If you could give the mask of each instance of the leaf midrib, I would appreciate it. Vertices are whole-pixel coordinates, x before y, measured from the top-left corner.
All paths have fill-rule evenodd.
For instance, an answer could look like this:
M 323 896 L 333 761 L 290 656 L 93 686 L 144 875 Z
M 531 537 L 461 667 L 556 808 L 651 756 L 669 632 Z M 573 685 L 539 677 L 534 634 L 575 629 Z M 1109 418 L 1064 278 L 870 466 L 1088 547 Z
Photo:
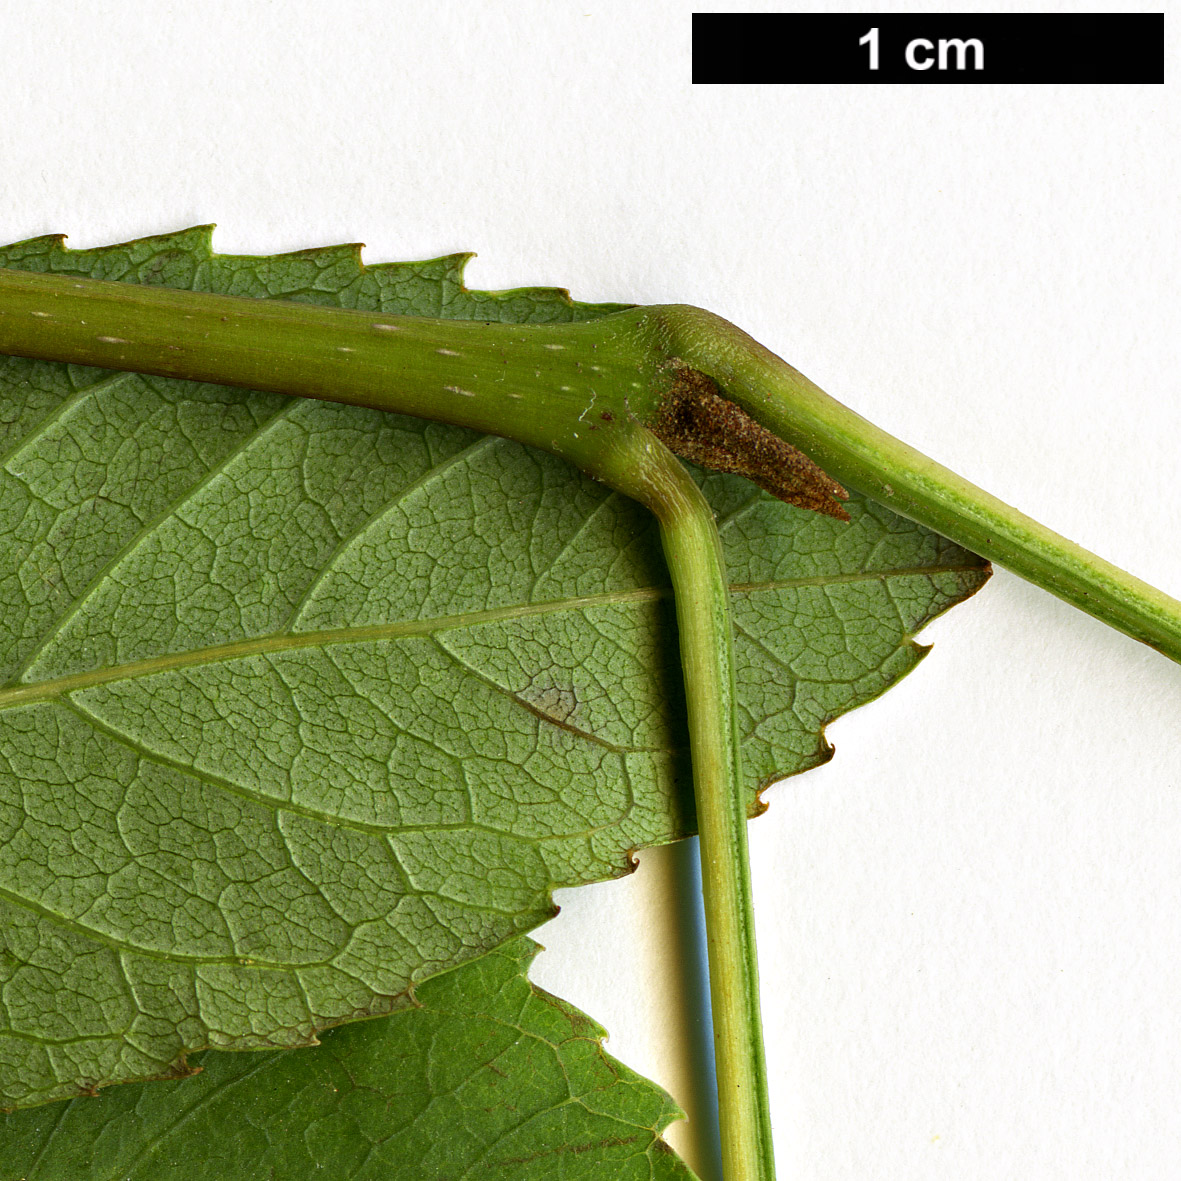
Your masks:
M 117 681 L 129 680 L 211 663 L 336 644 L 368 642 L 458 630 L 487 623 L 622 603 L 656 601 L 672 597 L 670 587 L 647 587 L 527 604 L 520 604 L 422 620 L 264 636 L 148 658 L 28 684 L 11 685 L 0 691 L 0 710 L 66 696 L 80 690 Z M 769 591 L 886 580 L 901 577 L 980 572 L 980 565 L 966 562 L 954 565 L 919 566 L 730 585 L 732 594 L 739 595 Z

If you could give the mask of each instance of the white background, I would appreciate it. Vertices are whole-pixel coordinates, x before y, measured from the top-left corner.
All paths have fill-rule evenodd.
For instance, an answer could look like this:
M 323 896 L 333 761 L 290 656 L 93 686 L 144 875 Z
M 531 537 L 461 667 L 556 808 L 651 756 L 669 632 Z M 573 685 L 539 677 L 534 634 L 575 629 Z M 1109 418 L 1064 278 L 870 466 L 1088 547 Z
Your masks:
M 689 3 L 616 0 L 411 3 L 124 2 L 0 4 L 0 239 L 66 232 L 81 247 L 217 220 L 220 251 L 260 253 L 363 239 L 370 262 L 478 249 L 471 285 L 564 284 L 579 298 L 702 304 L 737 322 L 864 415 L 1005 499 L 1169 592 L 1181 596 L 1181 515 L 1178 511 L 1181 359 L 1181 61 L 1171 20 L 1166 87 L 691 87 Z M 770 791 L 771 810 L 751 827 L 774 1115 L 781 1176 L 794 1179 L 1173 1178 L 1181 1145 L 1181 669 L 1000 571 L 982 594 L 927 630 L 932 656 L 886 698 L 831 726 L 835 761 Z M 534 975 L 608 1025 L 614 1053 L 693 1103 L 691 1001 L 678 982 L 677 857 L 648 854 L 634 878 L 567 894 Z

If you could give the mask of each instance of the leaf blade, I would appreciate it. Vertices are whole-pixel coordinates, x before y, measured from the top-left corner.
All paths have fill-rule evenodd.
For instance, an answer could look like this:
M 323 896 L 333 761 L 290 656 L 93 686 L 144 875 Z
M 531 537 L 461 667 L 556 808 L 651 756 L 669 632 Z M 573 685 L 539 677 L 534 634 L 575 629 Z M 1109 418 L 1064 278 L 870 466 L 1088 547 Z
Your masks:
M 538 947 L 523 938 L 422 986 L 417 1009 L 326 1033 L 321 1044 L 308 1050 L 247 1054 L 205 1053 L 200 1074 L 177 1082 L 116 1088 L 99 1097 L 0 1116 L 0 1173 L 40 1181 L 152 1181 L 164 1172 L 176 1181 L 213 1175 L 232 1181 L 271 1174 L 295 1181 L 324 1176 L 458 1178 L 469 1174 L 517 1181 L 562 1176 L 692 1180 L 692 1174 L 659 1137 L 664 1128 L 681 1114 L 668 1095 L 604 1053 L 601 1028 L 572 1007 L 532 986 L 525 975 Z
M 0 1103 L 40 1103 L 119 1080 L 176 1074 L 197 1048 L 308 1044 L 325 1026 L 402 1007 L 416 983 L 496 947 L 552 915 L 551 889 L 627 873 L 632 850 L 692 831 L 678 660 L 666 575 L 651 520 L 636 506 L 545 455 L 500 439 L 356 408 L 94 370 L 11 361 L 0 370 L 12 425 L 0 492 L 0 590 L 16 605 L 0 641 L 0 909 L 11 926 L 0 962 Z M 735 588 L 739 692 L 752 813 L 760 784 L 825 760 L 824 724 L 887 687 L 920 658 L 911 633 L 983 582 L 980 561 L 888 511 L 855 498 L 849 527 L 788 508 L 730 476 L 702 477 L 716 511 Z M 202 229 L 103 251 L 65 252 L 54 238 L 0 252 L 0 263 L 400 311 L 543 319 L 610 314 L 553 292 L 471 293 L 461 288 L 462 257 L 365 269 L 351 246 L 265 260 L 218 258 Z

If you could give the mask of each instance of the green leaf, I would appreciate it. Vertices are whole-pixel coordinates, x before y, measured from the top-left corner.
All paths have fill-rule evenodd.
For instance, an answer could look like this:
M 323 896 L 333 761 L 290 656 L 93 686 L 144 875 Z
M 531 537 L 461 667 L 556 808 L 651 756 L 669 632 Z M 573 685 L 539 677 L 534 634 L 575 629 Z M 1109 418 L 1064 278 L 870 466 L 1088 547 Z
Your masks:
M 467 1176 L 510 1181 L 612 1177 L 613 1181 L 691 1181 L 692 1174 L 658 1136 L 680 1113 L 668 1095 L 604 1053 L 601 1029 L 576 1009 L 530 985 L 524 973 L 539 948 L 522 938 L 422 986 L 417 995 L 422 1008 L 328 1032 L 317 1049 L 249 1054 L 204 1053 L 199 1075 L 177 1082 L 126 1085 L 90 1098 L 0 1116 L 0 1177 L 40 1181 L 188 1181 L 249 1181 L 266 1176 L 301 1181 L 322 1177 L 455 1179 Z
M 88 1092 L 109 1082 L 183 1074 L 190 1051 L 308 1045 L 322 1028 L 404 1007 L 413 985 L 496 947 L 553 915 L 552 889 L 627 873 L 633 849 L 685 836 L 693 825 L 672 599 L 654 528 L 641 509 L 540 452 L 450 427 L 326 403 L 11 358 L 0 361 L 0 926 L 0 1103 L 17 1107 Z M 983 561 L 873 503 L 851 499 L 849 526 L 783 505 L 735 477 L 709 476 L 703 486 L 720 519 L 737 633 L 738 705 L 752 814 L 760 785 L 825 761 L 825 723 L 883 691 L 922 657 L 912 634 L 986 579 Z M 466 292 L 461 257 L 365 269 L 354 246 L 265 259 L 212 256 L 204 229 L 105 250 L 68 252 L 53 238 L 0 250 L 0 265 L 410 313 L 538 321 L 605 315 L 615 305 L 577 305 L 559 291 Z

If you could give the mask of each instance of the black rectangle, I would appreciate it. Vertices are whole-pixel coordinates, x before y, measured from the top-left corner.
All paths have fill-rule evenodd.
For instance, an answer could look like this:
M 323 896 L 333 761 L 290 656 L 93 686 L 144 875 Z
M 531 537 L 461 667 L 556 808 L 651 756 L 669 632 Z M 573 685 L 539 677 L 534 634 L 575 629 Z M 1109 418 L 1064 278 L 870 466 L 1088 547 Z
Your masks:
M 910 83 L 915 84 L 1046 83 L 1159 84 L 1164 82 L 1164 14 L 956 14 L 841 14 L 693 13 L 693 83 L 700 84 Z

